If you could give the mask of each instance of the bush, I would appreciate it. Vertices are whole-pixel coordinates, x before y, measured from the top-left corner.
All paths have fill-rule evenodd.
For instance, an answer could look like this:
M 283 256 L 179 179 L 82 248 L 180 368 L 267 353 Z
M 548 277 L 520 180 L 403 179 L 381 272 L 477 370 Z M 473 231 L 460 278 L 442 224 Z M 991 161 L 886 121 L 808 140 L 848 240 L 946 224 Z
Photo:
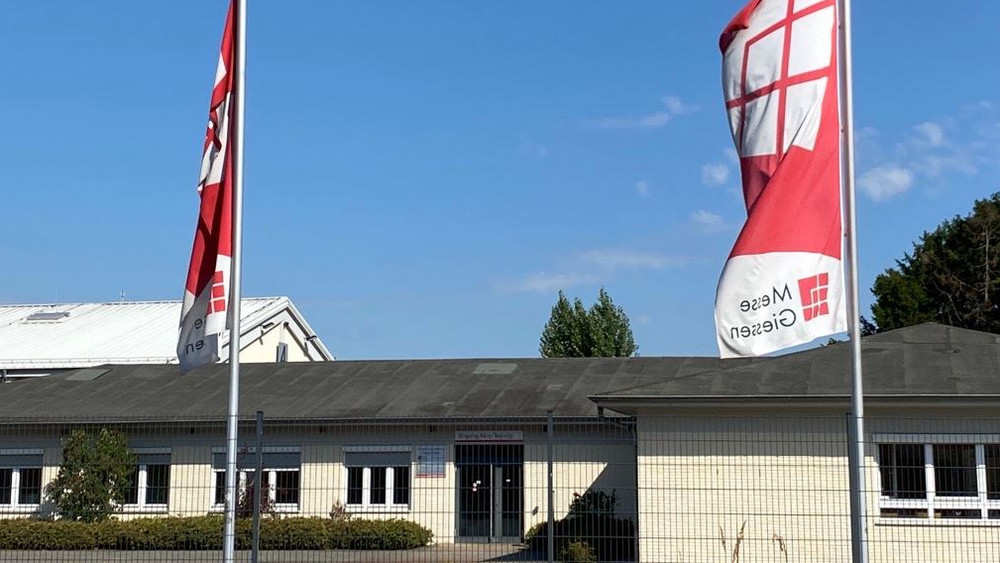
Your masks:
M 557 554 L 567 549 L 569 544 L 581 540 L 591 548 L 600 561 L 626 561 L 633 560 L 635 556 L 635 527 L 631 520 L 608 515 L 594 514 L 589 515 L 571 514 L 565 518 L 555 521 L 554 532 L 554 543 Z M 526 542 L 531 550 L 541 552 L 545 550 L 547 545 L 548 523 L 541 523 L 532 527 L 526 535 Z
M 260 550 L 271 550 L 294 549 L 301 550 L 320 550 L 330 548 L 331 526 L 328 520 L 320 518 L 286 518 L 284 519 L 275 519 L 261 522 L 261 529 Z
M 0 549 L 27 550 L 75 550 L 100 549 L 125 550 L 217 550 L 222 548 L 224 519 L 220 514 L 200 517 L 141 518 L 127 521 L 109 520 L 97 523 L 19 519 L 0 520 Z M 260 548 L 266 550 L 303 550 L 348 549 L 390 550 L 411 549 L 429 544 L 433 537 L 430 531 L 415 523 L 399 519 L 381 521 L 353 519 L 338 522 L 323 518 L 295 518 L 262 519 Z M 236 531 L 237 549 L 249 549 L 251 545 L 251 520 L 239 518 Z
M 251 477 L 245 486 L 240 490 L 236 510 L 237 518 L 252 518 L 254 509 L 255 484 Z M 263 484 L 261 488 L 261 496 L 259 500 L 259 512 L 262 517 L 274 516 L 275 512 L 274 505 L 270 499 L 270 488 L 267 484 Z
M 617 501 L 615 493 L 608 494 L 602 491 L 589 491 L 581 495 L 575 495 L 566 518 L 554 521 L 554 545 L 557 555 L 568 553 L 572 544 L 582 544 L 598 561 L 629 561 L 635 559 L 635 543 L 636 535 L 634 523 L 630 519 L 616 517 L 614 513 Z M 533 525 L 526 534 L 525 540 L 530 550 L 543 553 L 547 548 L 548 522 Z M 582 547 L 577 545 L 575 553 L 580 554 Z
M 569 543 L 558 552 L 556 559 L 561 562 L 580 563 L 597 563 L 598 560 L 594 551 L 586 542 L 577 540 Z
M 55 479 L 45 487 L 46 494 L 52 501 L 57 511 L 64 519 L 88 522 L 98 522 L 106 519 L 124 504 L 128 491 L 131 487 L 136 458 L 128 449 L 126 435 L 121 432 L 104 428 L 96 433 L 76 429 L 62 441 L 63 460 Z
M 214 550 L 222 548 L 222 536 L 224 521 L 220 515 L 199 517 L 141 518 L 127 521 L 111 520 L 94 525 L 97 547 L 101 549 L 128 550 L 166 550 L 171 549 L 194 550 Z
M 66 521 L 52 521 L 29 519 L 4 519 L 0 525 L 0 548 L 15 550 L 86 550 L 96 548 L 96 543 L 92 525 L 80 522 Z
M 335 522 L 330 522 L 332 531 L 332 549 L 378 550 L 393 550 L 410 549 L 428 545 L 433 537 L 432 532 L 415 523 L 399 519 L 377 520 L 352 519 Z

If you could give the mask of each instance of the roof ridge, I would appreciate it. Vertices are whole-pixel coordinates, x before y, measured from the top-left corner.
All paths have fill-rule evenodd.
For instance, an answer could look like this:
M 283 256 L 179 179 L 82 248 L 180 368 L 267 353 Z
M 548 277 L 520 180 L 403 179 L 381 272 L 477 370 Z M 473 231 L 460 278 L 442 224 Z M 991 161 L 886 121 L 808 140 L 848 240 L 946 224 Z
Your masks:
M 0 303 L 0 309 L 7 308 L 23 308 L 46 307 L 91 305 L 114 305 L 118 306 L 146 304 L 170 304 L 181 303 L 182 299 L 152 299 L 150 300 L 110 301 L 89 301 L 67 302 L 27 303 Z M 257 301 L 272 300 L 291 299 L 287 296 L 243 296 L 240 301 L 246 301 L 250 300 Z

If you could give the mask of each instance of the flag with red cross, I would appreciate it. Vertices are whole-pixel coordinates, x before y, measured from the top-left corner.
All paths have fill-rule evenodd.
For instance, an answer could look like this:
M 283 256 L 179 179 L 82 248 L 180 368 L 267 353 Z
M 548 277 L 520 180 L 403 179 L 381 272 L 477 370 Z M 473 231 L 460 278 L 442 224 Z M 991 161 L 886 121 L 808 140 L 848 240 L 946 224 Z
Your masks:
M 201 204 L 182 305 L 177 353 L 182 373 L 204 364 L 213 363 L 219 360 L 220 346 L 219 337 L 229 326 L 228 306 L 233 246 L 233 191 L 232 140 L 234 72 L 233 63 L 235 57 L 234 28 L 234 4 L 231 3 L 227 17 L 211 100 L 198 188 Z
M 721 357 L 757 356 L 847 330 L 842 257 L 841 146 L 838 96 L 836 0 L 751 0 L 729 23 L 719 40 L 723 56 L 723 88 L 730 127 L 739 159 L 747 218 L 726 263 L 717 289 L 715 312 L 718 341 Z

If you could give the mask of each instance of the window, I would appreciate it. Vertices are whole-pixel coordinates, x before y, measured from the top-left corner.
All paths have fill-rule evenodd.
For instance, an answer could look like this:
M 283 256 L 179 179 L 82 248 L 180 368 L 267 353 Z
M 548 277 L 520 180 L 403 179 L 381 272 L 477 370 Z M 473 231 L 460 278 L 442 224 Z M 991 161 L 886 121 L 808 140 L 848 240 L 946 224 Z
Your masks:
M 950 443 L 927 444 L 923 443 L 899 443 L 879 445 L 879 461 L 881 492 L 880 499 L 880 512 L 883 517 L 937 519 L 1000 519 L 1000 444 Z
M 949 445 L 933 445 L 933 451 L 935 482 L 935 488 L 937 496 L 962 497 L 977 497 L 976 457 L 974 445 Z
M 265 448 L 262 454 L 262 483 L 272 503 L 280 510 L 297 510 L 300 499 L 300 474 L 301 454 L 297 448 Z M 239 470 L 237 489 L 244 490 L 253 483 L 257 460 L 256 451 L 242 451 L 237 453 L 237 466 Z M 223 505 L 225 500 L 225 451 L 216 451 L 213 456 L 213 468 L 215 472 L 215 490 L 213 500 L 214 505 Z
M 140 450 L 137 454 L 137 463 L 132 474 L 132 485 L 126 495 L 125 505 L 137 507 L 150 507 L 165 508 L 168 503 L 169 493 L 170 463 L 170 452 L 144 453 Z
M 41 501 L 42 480 L 41 476 L 42 460 L 41 450 L 23 450 L 27 453 L 0 454 L 0 506 L 9 507 L 36 507 Z
M 924 498 L 926 493 L 925 475 L 924 446 L 920 444 L 893 444 L 880 446 L 880 459 L 882 496 L 898 499 L 907 499 Z
M 411 455 L 408 447 L 373 448 L 351 447 L 345 449 L 345 464 L 347 471 L 346 497 L 348 506 L 361 507 L 408 507 L 410 500 L 410 471 Z

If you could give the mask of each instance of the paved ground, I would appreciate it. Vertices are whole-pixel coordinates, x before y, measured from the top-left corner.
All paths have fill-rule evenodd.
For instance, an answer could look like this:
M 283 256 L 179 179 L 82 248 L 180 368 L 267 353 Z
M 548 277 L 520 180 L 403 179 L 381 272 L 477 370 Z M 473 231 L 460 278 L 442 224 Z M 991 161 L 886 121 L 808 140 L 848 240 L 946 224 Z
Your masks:
M 445 544 L 404 551 L 350 551 L 342 550 L 320 551 L 265 551 L 260 554 L 259 563 L 447 563 L 510 562 L 534 563 L 546 561 L 523 551 L 520 546 L 507 544 Z M 173 562 L 216 563 L 222 559 L 221 551 L 123 551 L 96 550 L 92 551 L 0 551 L 0 563 L 28 562 L 77 563 Z M 236 560 L 242 563 L 250 562 L 249 552 L 238 552 Z

